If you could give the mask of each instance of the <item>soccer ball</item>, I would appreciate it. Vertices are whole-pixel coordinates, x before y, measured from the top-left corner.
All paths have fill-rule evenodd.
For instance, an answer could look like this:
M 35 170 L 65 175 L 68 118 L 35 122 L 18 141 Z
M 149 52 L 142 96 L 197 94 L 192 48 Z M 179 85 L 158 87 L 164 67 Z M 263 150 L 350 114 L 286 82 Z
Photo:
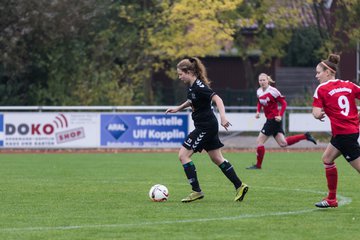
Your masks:
M 168 190 L 166 186 L 159 184 L 155 184 L 157 185 L 152 186 L 149 192 L 149 196 L 152 201 L 157 202 L 162 202 L 167 200 L 169 196 L 169 194 Z

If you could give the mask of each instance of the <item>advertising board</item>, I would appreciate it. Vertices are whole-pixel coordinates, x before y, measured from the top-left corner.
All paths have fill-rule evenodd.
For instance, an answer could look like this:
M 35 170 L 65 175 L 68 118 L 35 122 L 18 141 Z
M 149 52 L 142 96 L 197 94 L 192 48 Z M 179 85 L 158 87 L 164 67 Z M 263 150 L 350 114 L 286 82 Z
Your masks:
M 189 125 L 188 120 L 190 115 L 186 114 L 153 114 L 155 113 L 148 114 L 145 113 L 141 114 L 101 114 L 101 147 L 135 148 L 140 147 L 180 147 L 188 133 Z

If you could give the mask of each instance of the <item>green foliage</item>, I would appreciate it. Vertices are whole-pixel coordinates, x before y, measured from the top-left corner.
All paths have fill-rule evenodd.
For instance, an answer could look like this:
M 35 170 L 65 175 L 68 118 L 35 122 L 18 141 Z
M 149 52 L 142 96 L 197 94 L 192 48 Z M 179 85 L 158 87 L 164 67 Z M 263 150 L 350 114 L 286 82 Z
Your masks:
M 296 29 L 300 25 L 299 9 L 292 6 L 281 1 L 271 0 L 258 0 L 256 1 L 246 1 L 237 9 L 238 19 L 238 29 L 234 36 L 234 45 L 232 49 L 232 53 L 242 57 L 244 60 L 247 85 L 250 88 L 255 88 L 258 86 L 257 79 L 258 74 L 264 71 L 264 68 L 269 67 L 273 64 L 273 59 L 285 56 L 285 48 L 291 39 L 292 33 L 292 29 Z
M 282 59 L 282 63 L 287 66 L 312 67 L 316 65 L 320 56 L 316 54 L 320 49 L 322 47 L 322 43 L 321 38 L 316 28 L 312 27 L 302 28 L 294 29 L 293 32 L 292 38 L 287 48 L 286 52 L 286 56 Z
M 218 1 L 210 1 L 208 0 L 202 1 L 180 0 L 171 5 L 167 5 L 165 13 L 161 15 L 162 22 L 149 29 L 150 43 L 157 53 L 175 59 L 181 58 L 185 56 L 195 56 L 218 55 L 219 51 L 223 48 L 226 43 L 232 40 L 232 36 L 235 31 L 235 21 L 227 14 L 234 11 L 242 2 L 242 0 Z
M 298 26 L 300 22 L 298 17 L 299 11 L 295 8 L 282 4 L 278 1 L 273 0 L 269 1 L 259 0 L 257 1 L 247 1 L 238 8 L 239 28 L 237 33 L 234 38 L 236 45 L 235 45 L 241 57 L 246 58 L 252 55 L 256 52 L 261 63 L 265 63 L 275 57 L 281 57 L 285 55 L 284 46 L 286 46 L 292 35 L 292 31 L 288 31 Z M 251 36 L 251 38 L 244 37 L 244 33 Z
M 218 53 L 221 48 L 223 43 L 231 39 L 231 34 L 234 32 L 233 27 L 223 16 L 226 12 L 234 10 L 241 1 L 237 0 L 225 1 L 194 1 L 183 0 L 179 1 L 149 1 L 145 4 L 135 2 L 127 4 L 120 4 L 116 7 L 119 11 L 119 17 L 130 30 L 136 34 L 130 35 L 121 29 L 118 29 L 119 39 L 125 35 L 129 36 L 130 40 L 123 43 L 122 49 L 130 49 L 131 53 L 118 57 L 121 63 L 120 66 L 127 73 L 126 77 L 131 83 L 134 88 L 134 103 L 137 104 L 143 103 L 148 104 L 153 104 L 157 95 L 153 89 L 151 75 L 161 69 L 174 72 L 173 68 L 174 64 L 168 64 L 165 68 L 164 63 L 172 63 L 180 58 L 187 56 L 204 56 Z
M 313 97 L 314 93 L 311 91 L 309 90 L 305 92 L 301 97 L 297 97 L 297 98 L 291 100 L 290 104 L 292 105 L 290 106 L 303 106 L 305 107 L 312 106 L 313 101 Z
M 82 104 L 78 100 L 73 98 L 74 82 L 82 80 L 77 78 L 82 65 L 87 63 L 89 46 L 91 46 L 91 30 L 104 15 L 103 9 L 107 4 L 98 5 L 98 1 L 94 0 L 73 2 L 65 0 L 59 1 L 34 0 L 22 1 L 9 0 L 0 8 L 1 16 L 1 30 L 0 45 L 3 49 L 0 59 L 1 70 L 0 89 L 8 89 L 12 86 L 23 86 L 15 89 L 11 92 L 2 92 L 1 104 L 12 105 L 59 105 L 71 103 L 76 104 Z
M 295 45 L 302 48 L 294 50 L 297 64 L 307 64 L 308 60 L 301 55 L 306 45 L 315 51 L 316 55 L 322 57 L 330 51 L 341 51 L 356 42 L 360 35 L 359 27 L 360 3 L 355 0 L 346 0 L 336 1 L 338 9 L 335 13 L 336 25 L 327 24 L 325 29 L 319 27 L 318 32 L 321 39 L 321 46 L 310 45 L 303 41 L 296 43 L 305 36 L 296 31 L 293 39 L 292 34 L 299 25 L 301 9 L 283 1 L 269 0 L 246 1 L 242 0 L 204 0 L 200 1 L 180 0 L 115 1 L 81 0 L 76 1 L 64 0 L 53 1 L 43 0 L 5 0 L 0 6 L 0 92 L 2 105 L 92 105 L 125 104 L 129 105 L 162 103 L 158 100 L 161 96 L 153 78 L 155 72 L 162 70 L 175 79 L 174 68 L 176 61 L 186 56 L 216 56 L 221 54 L 241 56 L 245 61 L 246 75 L 251 87 L 258 84 L 253 82 L 259 69 L 270 64 L 273 58 L 286 56 L 286 47 L 292 38 L 293 42 L 290 49 Z M 329 23 L 320 0 L 308 0 L 300 4 L 311 4 L 316 7 L 320 20 L 325 19 Z M 317 44 L 318 39 L 314 37 L 313 41 Z M 350 41 L 341 41 L 345 38 Z
M 360 24 L 358 20 L 360 17 L 360 2 L 357 0 L 344 0 L 332 1 L 335 6 L 331 16 L 321 0 L 307 0 L 307 2 L 312 4 L 317 15 L 317 21 L 318 31 L 322 41 L 322 46 L 316 53 L 322 57 L 320 58 L 326 58 L 329 53 L 340 53 L 346 50 L 353 49 L 360 38 Z

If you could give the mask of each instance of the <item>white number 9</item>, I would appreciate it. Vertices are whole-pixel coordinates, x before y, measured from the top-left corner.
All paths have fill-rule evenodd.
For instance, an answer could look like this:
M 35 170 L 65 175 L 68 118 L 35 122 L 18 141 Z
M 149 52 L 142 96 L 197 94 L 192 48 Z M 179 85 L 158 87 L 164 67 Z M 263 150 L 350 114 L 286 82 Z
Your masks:
M 341 109 L 342 109 L 341 114 L 345 115 L 343 116 L 348 116 L 350 109 L 349 101 L 347 97 L 345 96 L 340 96 L 338 99 L 338 104 Z

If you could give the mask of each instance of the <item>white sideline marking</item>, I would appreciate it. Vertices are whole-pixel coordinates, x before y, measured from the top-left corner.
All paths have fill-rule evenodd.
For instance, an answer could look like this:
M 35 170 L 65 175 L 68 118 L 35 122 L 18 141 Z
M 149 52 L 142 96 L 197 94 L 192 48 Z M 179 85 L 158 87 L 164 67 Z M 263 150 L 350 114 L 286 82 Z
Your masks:
M 280 212 L 276 212 L 259 214 L 247 214 L 229 217 L 205 218 L 182 220 L 165 221 L 151 222 L 116 224 L 81 225 L 67 226 L 43 227 L 36 227 L 14 228 L 1 228 L 0 232 L 13 231 L 42 231 L 65 230 L 81 229 L 90 228 L 114 228 L 135 227 L 147 225 L 163 225 L 170 224 L 187 223 L 202 222 L 217 221 L 221 220 L 226 221 L 244 219 L 264 217 L 273 216 L 278 216 L 291 215 L 302 214 L 321 210 L 325 210 L 318 208 L 312 207 L 314 208 L 295 211 Z M 285 191 L 294 191 L 307 192 L 319 194 L 325 194 L 327 193 L 317 191 L 298 189 L 272 188 L 273 187 L 257 187 L 260 188 L 273 189 Z M 342 196 L 337 193 L 338 203 L 338 207 L 350 204 L 353 200 L 351 198 Z

